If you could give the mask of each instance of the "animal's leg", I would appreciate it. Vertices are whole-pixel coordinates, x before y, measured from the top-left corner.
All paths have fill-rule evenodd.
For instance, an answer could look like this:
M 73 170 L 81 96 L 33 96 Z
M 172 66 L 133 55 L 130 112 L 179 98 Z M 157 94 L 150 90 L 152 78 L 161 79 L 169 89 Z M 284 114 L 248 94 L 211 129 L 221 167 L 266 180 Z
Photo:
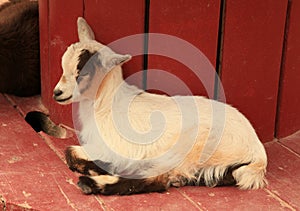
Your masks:
M 111 195 L 115 194 L 122 195 L 127 195 L 139 193 L 156 192 L 162 192 L 168 190 L 169 184 L 167 178 L 163 175 L 153 178 L 139 179 L 120 178 L 116 176 L 103 175 L 99 176 L 83 176 L 79 177 L 78 185 L 82 190 L 86 194 L 95 194 L 99 193 L 105 195 Z
M 104 175 L 109 173 L 98 166 L 100 166 L 109 165 L 97 160 L 98 161 L 93 161 L 89 160 L 89 159 L 85 152 L 82 148 L 81 146 L 71 146 L 66 149 L 65 154 L 66 160 L 69 167 L 72 171 L 74 171 L 78 172 L 82 174 L 95 176 L 98 175 Z

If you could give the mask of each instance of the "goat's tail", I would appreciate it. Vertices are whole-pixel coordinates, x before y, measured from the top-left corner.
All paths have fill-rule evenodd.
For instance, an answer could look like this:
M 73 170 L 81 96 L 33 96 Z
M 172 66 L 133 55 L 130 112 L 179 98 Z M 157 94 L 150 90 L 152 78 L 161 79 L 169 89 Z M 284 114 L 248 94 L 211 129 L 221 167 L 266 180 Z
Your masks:
M 265 177 L 266 171 L 267 162 L 266 159 L 262 159 L 258 160 L 255 160 L 248 164 L 249 165 L 244 165 L 238 168 L 232 172 L 232 176 L 233 176 L 236 182 L 237 186 L 241 189 L 256 189 L 263 188 L 267 183 L 267 181 Z

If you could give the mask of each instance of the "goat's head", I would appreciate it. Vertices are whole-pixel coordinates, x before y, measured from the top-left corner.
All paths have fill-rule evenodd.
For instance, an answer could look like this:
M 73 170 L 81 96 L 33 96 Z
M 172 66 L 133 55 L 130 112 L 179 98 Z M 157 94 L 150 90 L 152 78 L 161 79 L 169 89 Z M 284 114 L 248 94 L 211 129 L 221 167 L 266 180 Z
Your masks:
M 106 74 L 117 65 L 121 65 L 131 59 L 131 55 L 121 55 L 114 52 L 106 46 L 96 41 L 92 30 L 83 18 L 79 17 L 77 22 L 79 42 L 70 45 L 67 49 L 62 58 L 63 75 L 61 77 L 54 90 L 54 99 L 61 104 L 67 104 L 85 99 L 93 97 L 95 92 Z

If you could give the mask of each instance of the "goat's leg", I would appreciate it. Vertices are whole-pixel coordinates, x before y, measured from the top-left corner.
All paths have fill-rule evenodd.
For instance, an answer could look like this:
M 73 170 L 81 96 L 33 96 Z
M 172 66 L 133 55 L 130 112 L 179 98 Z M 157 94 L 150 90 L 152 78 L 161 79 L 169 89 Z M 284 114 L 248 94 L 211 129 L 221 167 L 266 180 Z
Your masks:
M 116 176 L 104 175 L 99 176 L 83 176 L 79 177 L 78 185 L 82 190 L 86 194 L 97 194 L 99 193 L 105 195 L 111 195 L 115 194 L 122 195 L 127 195 L 139 193 L 158 192 L 162 192 L 168 190 L 169 184 L 167 177 L 163 175 L 154 178 L 138 179 L 120 178 Z
M 93 161 L 89 160 L 89 159 L 85 152 L 82 148 L 81 146 L 69 146 L 65 151 L 65 155 L 67 164 L 72 171 L 75 171 L 85 175 L 92 175 L 92 176 L 109 174 L 108 172 L 99 167 L 100 166 L 109 165 L 97 160 L 98 161 Z

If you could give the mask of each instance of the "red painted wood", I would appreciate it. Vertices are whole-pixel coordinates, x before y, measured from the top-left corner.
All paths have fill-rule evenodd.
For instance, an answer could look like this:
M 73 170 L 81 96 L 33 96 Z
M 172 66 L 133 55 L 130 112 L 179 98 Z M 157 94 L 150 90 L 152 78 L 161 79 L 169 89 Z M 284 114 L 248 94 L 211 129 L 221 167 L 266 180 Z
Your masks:
M 300 171 L 299 167 L 300 163 L 299 154 L 292 151 L 294 149 L 289 149 L 284 147 L 280 144 L 276 142 L 272 142 L 267 144 L 266 143 L 266 148 L 269 159 L 268 158 L 267 177 L 269 182 L 268 189 L 274 193 L 281 198 L 283 202 L 287 203 L 292 206 L 295 210 L 299 209 L 300 205 L 300 194 L 299 196 L 300 188 Z M 295 143 L 300 141 L 299 137 L 294 139 Z
M 105 197 L 104 199 L 108 209 L 111 210 L 124 210 L 124 208 L 128 208 L 128 210 L 157 210 L 176 211 L 187 210 L 191 211 L 202 210 L 202 207 L 192 201 L 187 197 L 186 197 L 175 189 L 176 188 L 171 188 L 168 192 L 160 193 L 156 193 L 140 194 L 131 196 L 113 197 L 115 196 L 109 197 Z
M 252 123 L 262 141 L 269 141 L 273 139 L 275 122 L 278 86 L 283 39 L 287 4 L 287 0 L 274 1 L 270 0 L 261 1 L 257 0 L 250 1 L 246 0 L 234 1 L 236 0 L 228 0 L 226 3 L 226 11 L 223 46 L 221 78 L 224 88 L 226 96 L 226 101 L 239 109 Z
M 109 0 L 111 1 L 102 0 L 96 1 L 84 0 L 85 6 L 84 16 L 87 21 L 91 26 L 95 32 L 96 40 L 106 45 L 110 44 L 112 42 L 125 37 L 132 35 L 139 34 L 144 32 L 144 21 L 145 1 L 137 0 L 128 0 L 122 3 L 118 0 Z M 143 56 L 135 56 L 130 62 L 124 65 L 124 76 L 125 78 L 143 70 Z M 131 53 L 131 51 L 137 51 L 130 48 L 132 48 L 142 52 L 143 46 L 143 40 L 138 40 L 137 45 L 133 46 L 124 44 L 125 45 L 114 45 L 113 50 L 119 53 Z M 130 82 L 142 88 L 142 73 L 136 79 Z
M 300 207 L 299 200 L 300 185 L 299 181 L 300 173 L 298 166 L 300 165 L 299 150 L 295 150 L 295 146 L 299 146 L 300 136 L 293 136 L 279 142 L 272 142 L 265 144 L 269 160 L 267 175 L 269 185 L 262 190 L 254 190 L 248 191 L 240 190 L 235 187 L 218 187 L 214 188 L 200 187 L 192 187 L 170 188 L 168 192 L 121 196 L 84 195 L 76 186 L 78 174 L 71 172 L 59 158 L 63 159 L 63 151 L 67 145 L 77 144 L 75 137 L 64 140 L 53 138 L 42 133 L 36 134 L 25 122 L 19 114 L 19 109 L 24 111 L 31 107 L 39 106 L 39 101 L 23 98 L 13 98 L 14 104 L 8 103 L 4 96 L 0 95 L 0 193 L 1 197 L 0 208 L 6 206 L 6 210 L 21 210 L 25 207 L 36 210 L 122 210 L 129 207 L 134 210 L 242 210 L 296 210 Z
M 72 126 L 72 121 L 71 106 L 62 106 L 57 104 L 52 98 L 54 88 L 60 77 L 62 73 L 61 62 L 61 58 L 67 47 L 72 43 L 78 41 L 77 32 L 77 27 L 76 25 L 77 17 L 83 15 L 83 0 L 69 0 L 65 1 L 55 0 L 51 0 L 48 4 L 48 8 L 43 7 L 43 11 L 48 10 L 49 19 L 48 20 L 48 53 L 44 51 L 43 57 L 44 59 L 42 65 L 45 65 L 42 70 L 42 82 L 43 86 L 42 93 L 42 99 L 45 106 L 49 109 L 51 117 L 56 123 L 63 123 Z M 44 29 L 41 34 L 47 33 L 45 27 L 43 26 Z M 43 40 L 43 44 L 47 42 L 47 40 Z M 43 1 L 40 3 L 45 4 Z
M 40 60 L 41 80 L 41 95 L 43 98 L 43 103 L 45 103 L 45 105 L 49 105 L 49 99 L 45 96 L 49 96 L 49 90 L 51 90 L 49 80 L 48 82 L 49 74 L 49 23 L 49 0 L 40 0 L 39 3 L 39 23 L 40 43 Z
M 196 203 L 201 205 L 202 210 L 245 210 L 249 211 L 264 210 L 284 210 L 285 206 L 280 203 L 276 198 L 270 196 L 270 194 L 264 190 L 257 190 L 253 191 L 241 190 L 235 187 L 219 187 L 215 188 L 199 187 L 182 187 L 179 191 L 184 193 L 189 197 Z
M 216 62 L 217 48 L 217 41 L 219 21 L 220 1 L 216 0 L 206 0 L 202 1 L 196 0 L 187 1 L 181 0 L 176 1 L 168 0 L 162 1 L 150 1 L 150 20 L 149 33 L 160 33 L 172 35 L 184 40 L 185 40 L 203 52 L 214 66 Z M 201 82 L 190 69 L 178 61 L 161 56 L 155 55 L 149 55 L 149 60 L 148 69 L 156 69 L 163 70 L 168 72 L 184 84 L 188 86 L 188 91 L 181 88 L 177 82 L 165 74 L 155 74 L 150 70 L 148 72 L 147 88 L 157 87 L 158 90 L 166 85 L 170 86 L 165 88 L 168 90 L 160 90 L 166 92 L 170 91 L 171 94 L 200 94 L 207 95 L 207 94 Z M 178 52 L 179 56 L 181 54 L 188 54 L 191 52 L 185 52 L 177 46 L 168 46 L 168 40 L 159 44 L 155 43 L 150 38 L 149 43 L 149 52 L 154 48 L 168 48 L 169 52 Z M 211 85 L 209 92 L 213 93 L 214 82 L 214 78 L 212 77 L 209 82 Z
M 100 201 L 93 196 L 84 196 L 76 187 L 76 175 L 68 169 L 66 165 L 62 162 L 52 150 L 45 142 L 25 121 L 20 115 L 19 111 L 12 106 L 1 94 L 0 97 L 0 167 L 0 194 L 1 198 L 0 203 L 1 211 L 3 199 L 6 206 L 4 210 L 29 210 L 85 210 L 88 208 L 98 210 L 102 210 L 102 205 Z M 62 140 L 57 139 L 56 141 L 62 142 Z M 18 106 L 22 107 L 20 103 Z
M 299 131 L 295 133 L 294 134 L 279 140 L 280 142 L 281 143 L 287 147 L 291 149 L 295 152 L 300 155 L 300 131 Z
M 49 112 L 47 108 L 45 108 L 45 107 L 41 101 L 41 97 L 38 95 L 33 96 L 24 98 L 25 97 L 19 97 L 11 95 L 6 95 L 7 98 L 10 102 L 12 104 L 18 109 L 21 115 L 25 117 L 28 112 L 34 111 L 38 111 L 42 112 L 46 114 L 49 114 Z
M 300 65 L 300 38 L 300 29 L 299 25 L 300 15 L 300 1 L 291 1 L 291 6 L 290 15 L 287 32 L 288 31 L 286 43 L 285 56 L 283 61 L 283 65 L 279 99 L 278 112 L 277 132 L 276 134 L 278 138 L 282 138 L 295 132 L 300 129 L 300 88 L 299 84 L 300 78 L 300 73 L 299 69 Z

